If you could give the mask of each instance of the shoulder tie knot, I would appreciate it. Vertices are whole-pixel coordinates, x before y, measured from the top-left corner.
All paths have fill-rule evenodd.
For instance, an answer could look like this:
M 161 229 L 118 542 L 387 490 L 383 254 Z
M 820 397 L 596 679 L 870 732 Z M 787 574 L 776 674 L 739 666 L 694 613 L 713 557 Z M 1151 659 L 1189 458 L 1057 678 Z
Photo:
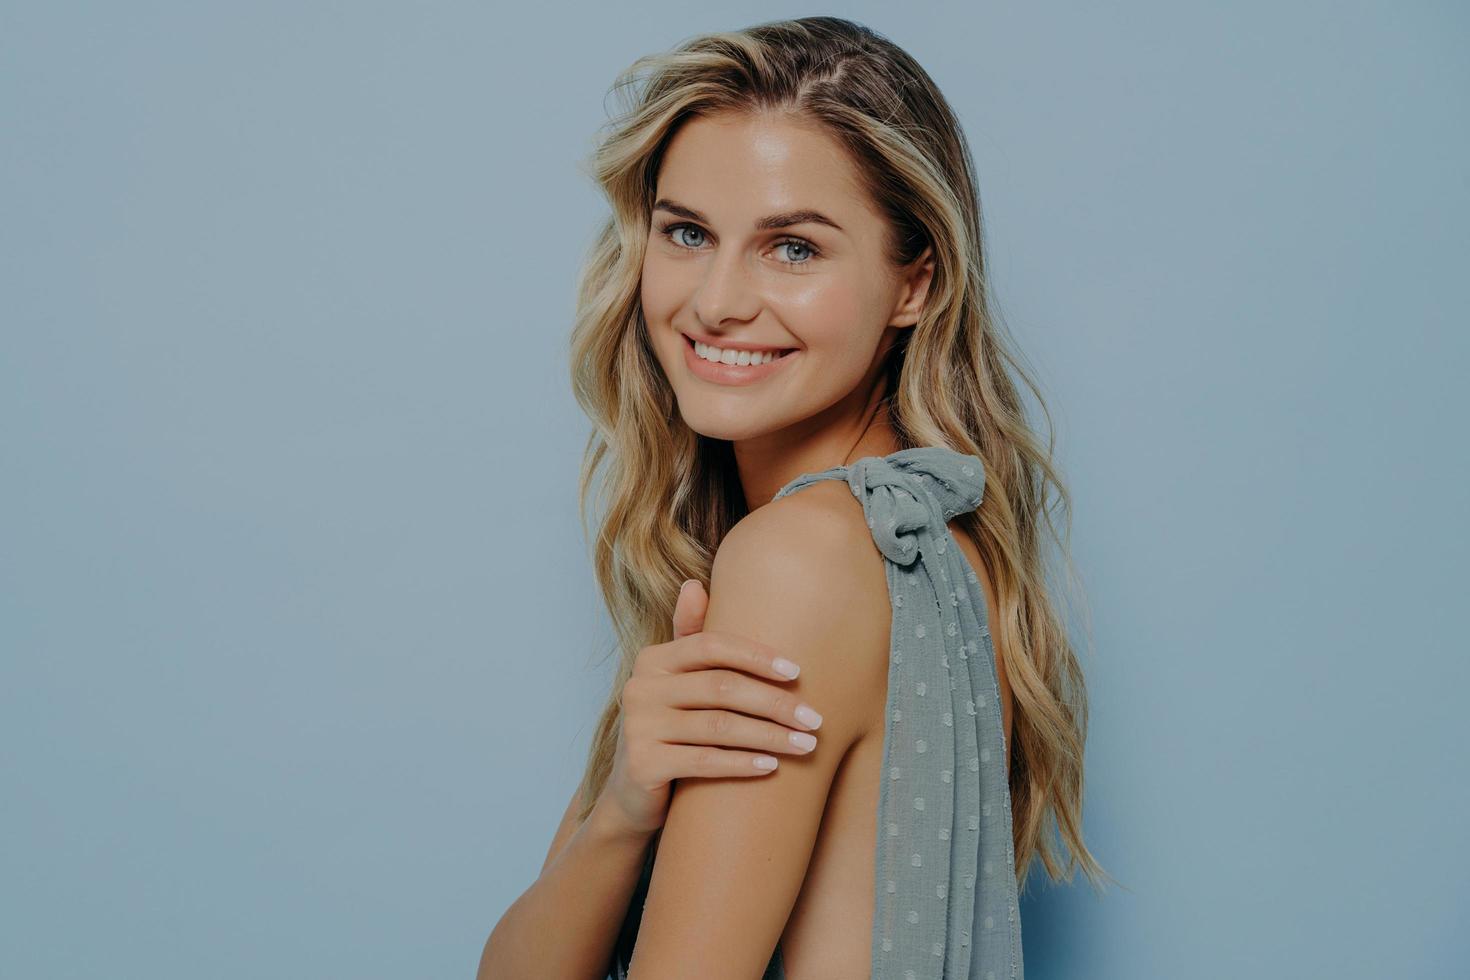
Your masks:
M 976 509 L 983 498 L 984 468 L 976 456 L 959 454 L 947 449 L 926 446 L 901 450 L 885 457 L 869 456 L 847 467 L 847 481 L 855 497 L 861 501 L 874 541 L 887 559 L 906 567 L 918 559 L 923 543 L 919 532 L 927 528 L 942 538 L 942 528 L 954 515 Z

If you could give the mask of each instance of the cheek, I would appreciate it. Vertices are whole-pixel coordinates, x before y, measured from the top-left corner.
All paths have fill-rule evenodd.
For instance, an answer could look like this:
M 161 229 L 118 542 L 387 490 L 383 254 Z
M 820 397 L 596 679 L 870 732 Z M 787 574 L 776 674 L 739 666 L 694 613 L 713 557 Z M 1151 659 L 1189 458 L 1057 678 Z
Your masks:
M 666 290 L 666 280 L 659 270 L 657 261 L 650 256 L 645 258 L 640 272 L 640 301 L 647 318 L 653 320 L 662 307 L 662 295 Z
M 677 318 L 684 303 L 682 289 L 653 255 L 644 260 L 639 289 L 640 304 L 648 329 L 652 352 L 669 376 L 677 375 L 676 366 L 682 361 L 681 338 L 675 335 L 672 325 Z
M 872 319 L 874 310 L 868 287 L 856 277 L 812 276 L 810 284 L 794 283 L 784 290 L 779 301 L 780 316 L 811 352 L 826 355 L 859 356 L 868 340 L 867 321 Z
M 640 299 L 645 318 L 652 329 L 667 328 L 689 302 L 696 286 L 686 281 L 686 276 L 677 263 L 669 262 L 650 250 L 643 263 L 640 282 Z

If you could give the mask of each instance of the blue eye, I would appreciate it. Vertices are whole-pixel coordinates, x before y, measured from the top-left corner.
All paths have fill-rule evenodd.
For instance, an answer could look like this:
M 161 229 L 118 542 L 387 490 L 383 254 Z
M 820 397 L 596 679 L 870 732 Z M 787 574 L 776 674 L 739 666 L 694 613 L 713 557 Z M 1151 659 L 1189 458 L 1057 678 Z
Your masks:
M 776 243 L 774 247 L 804 250 L 807 257 L 803 259 L 780 259 L 781 264 L 789 266 L 803 266 L 811 263 L 812 259 L 820 257 L 822 253 L 811 243 L 799 238 L 786 238 Z M 696 251 L 698 246 L 691 246 L 677 236 L 680 232 L 688 230 L 702 236 L 706 233 L 696 225 L 686 222 L 679 222 L 660 226 L 659 230 L 666 240 L 680 248 Z
M 789 239 L 778 243 L 776 248 L 788 248 L 807 249 L 814 258 L 815 251 L 809 244 L 803 241 L 794 239 Z M 798 261 L 788 263 L 790 264 L 805 264 L 805 261 Z
M 703 234 L 702 230 L 691 224 L 683 223 L 667 226 L 663 230 L 665 235 L 673 240 L 679 232 L 686 229 Z M 676 244 L 689 244 L 686 242 L 676 242 Z M 694 247 L 698 248 L 697 243 Z

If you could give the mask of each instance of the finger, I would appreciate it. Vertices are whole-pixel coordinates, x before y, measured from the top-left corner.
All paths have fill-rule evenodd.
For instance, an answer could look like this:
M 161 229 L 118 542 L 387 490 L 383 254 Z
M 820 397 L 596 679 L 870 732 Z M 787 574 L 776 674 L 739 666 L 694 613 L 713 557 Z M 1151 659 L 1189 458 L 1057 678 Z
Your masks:
M 655 681 L 661 688 L 657 695 L 660 702 L 674 708 L 714 708 L 727 709 L 762 718 L 805 731 L 820 728 L 821 714 L 789 690 L 738 671 L 713 668 L 669 675 Z
M 816 736 L 765 720 L 726 710 L 708 709 L 677 711 L 664 740 L 671 743 L 703 745 L 758 750 L 771 753 L 808 754 L 817 744 Z
M 675 639 L 688 635 L 701 632 L 708 603 L 708 597 L 701 583 L 696 579 L 687 579 L 681 587 L 673 616 L 673 631 Z
M 701 631 L 688 650 L 681 650 L 676 659 L 676 665 L 684 669 L 698 669 L 706 667 L 729 667 L 782 681 L 792 680 L 799 675 L 800 669 L 797 664 L 779 655 L 773 647 L 748 637 L 723 631 Z
M 676 753 L 673 762 L 676 773 L 675 778 L 699 777 L 704 778 L 717 778 L 737 776 L 766 775 L 780 764 L 776 757 L 762 753 L 718 749 L 708 746 L 694 746 L 672 745 L 668 749 Z M 764 766 L 756 764 L 762 761 L 766 762 Z

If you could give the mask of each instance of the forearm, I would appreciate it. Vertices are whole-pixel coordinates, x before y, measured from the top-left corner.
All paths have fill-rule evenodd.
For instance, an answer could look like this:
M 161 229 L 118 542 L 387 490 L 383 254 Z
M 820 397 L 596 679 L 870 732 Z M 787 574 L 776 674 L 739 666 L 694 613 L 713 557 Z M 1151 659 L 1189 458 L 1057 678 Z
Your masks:
M 482 954 L 476 980 L 605 980 L 616 940 L 643 865 L 651 836 L 626 833 L 608 821 L 600 807 L 595 807 L 586 821 L 579 826 L 533 885 L 510 906 L 493 929 Z

